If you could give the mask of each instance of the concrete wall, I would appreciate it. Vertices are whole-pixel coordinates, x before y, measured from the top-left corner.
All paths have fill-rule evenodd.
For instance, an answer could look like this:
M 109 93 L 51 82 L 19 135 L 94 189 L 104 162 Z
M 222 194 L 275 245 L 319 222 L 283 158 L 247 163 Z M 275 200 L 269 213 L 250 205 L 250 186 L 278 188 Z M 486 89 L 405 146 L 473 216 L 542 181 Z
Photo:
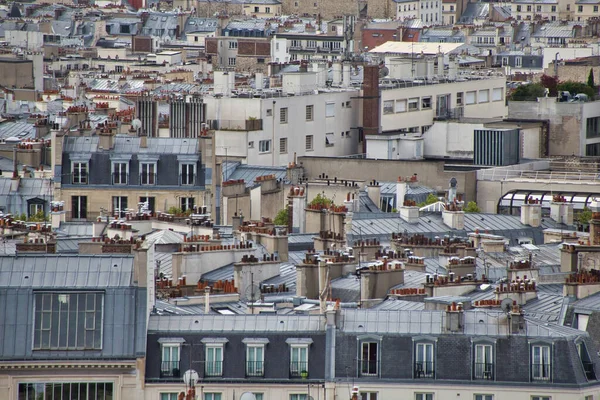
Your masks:
M 25 60 L 19 60 L 10 58 L 12 59 L 0 59 L 0 84 L 7 88 L 29 88 L 33 89 L 35 85 L 33 69 L 33 61 Z M 42 88 L 38 88 L 40 91 Z
M 424 141 L 424 157 L 443 157 L 448 156 L 452 158 L 463 158 L 472 159 L 474 146 L 473 143 L 473 133 L 475 129 L 484 129 L 484 123 L 475 123 L 451 121 L 447 122 L 443 121 L 438 121 L 423 135 Z
M 239 262 L 244 255 L 254 255 L 256 249 L 251 249 L 229 250 L 186 253 L 174 253 L 172 257 L 172 278 L 174 282 L 183 275 L 187 275 L 187 281 L 193 283 L 198 281 L 203 274 L 235 262 Z

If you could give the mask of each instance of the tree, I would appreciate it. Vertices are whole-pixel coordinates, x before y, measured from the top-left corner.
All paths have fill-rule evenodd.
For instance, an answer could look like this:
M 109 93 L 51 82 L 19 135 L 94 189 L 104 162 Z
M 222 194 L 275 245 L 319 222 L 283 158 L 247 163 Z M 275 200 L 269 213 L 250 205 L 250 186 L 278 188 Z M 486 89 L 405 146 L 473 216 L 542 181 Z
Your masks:
M 466 213 L 477 213 L 481 212 L 481 210 L 478 206 L 476 202 L 472 201 L 470 201 L 466 206 L 463 210 Z
M 278 212 L 274 220 L 274 224 L 277 225 L 288 225 L 288 219 L 289 213 L 288 208 L 284 208 Z
M 316 195 L 316 196 L 309 204 L 309 206 L 317 206 L 320 208 L 329 208 L 333 203 L 333 201 L 320 193 Z
M 418 204 L 419 207 L 423 207 L 427 205 L 433 204 L 440 201 L 438 197 L 434 194 L 433 193 L 429 193 L 429 194 L 425 201 Z
M 562 92 L 563 91 L 567 91 L 573 96 L 578 94 L 583 93 L 592 98 L 593 98 L 595 94 L 595 90 L 586 84 L 579 82 L 570 81 L 561 82 L 558 86 L 558 90 Z
M 584 207 L 584 209 L 583 211 L 579 213 L 577 220 L 580 224 L 588 224 L 592 217 L 592 212 L 588 207 Z
M 558 89 L 557 89 L 559 82 L 557 78 L 545 74 L 541 76 L 540 81 L 543 87 L 549 90 L 549 96 L 553 97 L 557 96 L 558 92 Z
M 543 85 L 539 83 L 530 83 L 532 84 L 522 85 L 514 90 L 510 97 L 510 101 L 536 101 L 540 97 L 545 97 L 545 89 Z
M 42 210 L 40 210 L 35 214 L 30 216 L 27 220 L 31 222 L 43 222 L 48 220 L 48 219 Z
M 594 78 L 593 69 L 590 69 L 590 71 L 587 82 L 587 85 L 593 89 L 595 89 L 595 85 Z

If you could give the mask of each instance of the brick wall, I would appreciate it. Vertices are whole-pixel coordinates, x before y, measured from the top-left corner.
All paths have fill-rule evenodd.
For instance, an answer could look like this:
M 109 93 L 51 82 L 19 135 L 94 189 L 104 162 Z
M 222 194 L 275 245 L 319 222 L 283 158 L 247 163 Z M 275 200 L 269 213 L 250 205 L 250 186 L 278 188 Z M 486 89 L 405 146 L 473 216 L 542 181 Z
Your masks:
M 595 67 L 576 65 L 558 65 L 558 76 L 560 81 L 568 81 L 568 80 L 581 82 L 586 83 L 589 75 L 590 69 L 593 69 L 595 83 L 597 86 L 600 81 L 600 66 L 593 66 Z M 546 75 L 555 76 L 554 67 L 555 66 L 551 65 L 543 71 Z

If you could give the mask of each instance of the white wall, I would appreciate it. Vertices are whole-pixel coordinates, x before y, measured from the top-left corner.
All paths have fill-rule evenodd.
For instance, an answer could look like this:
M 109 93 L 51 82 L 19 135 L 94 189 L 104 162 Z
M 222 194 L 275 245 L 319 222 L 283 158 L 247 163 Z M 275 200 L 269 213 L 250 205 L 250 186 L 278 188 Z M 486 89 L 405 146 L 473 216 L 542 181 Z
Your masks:
M 44 44 L 43 41 L 43 32 L 9 30 L 5 32 L 5 38 L 8 43 L 12 46 L 25 48 L 29 50 L 41 50 Z
M 472 158 L 474 146 L 473 137 L 474 129 L 483 129 L 483 123 L 462 123 L 454 121 L 438 121 L 423 135 L 424 141 L 424 151 L 425 157 L 440 157 L 449 156 L 453 158 Z

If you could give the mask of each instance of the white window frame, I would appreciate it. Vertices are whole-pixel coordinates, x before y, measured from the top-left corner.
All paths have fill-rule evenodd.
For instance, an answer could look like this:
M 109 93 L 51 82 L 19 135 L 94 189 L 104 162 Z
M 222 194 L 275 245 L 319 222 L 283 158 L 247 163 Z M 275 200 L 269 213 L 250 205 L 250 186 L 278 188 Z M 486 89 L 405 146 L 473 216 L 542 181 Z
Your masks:
M 494 395 L 492 394 L 474 394 L 474 400 L 494 400 Z
M 550 396 L 546 396 L 532 395 L 531 398 L 531 400 L 552 400 L 552 397 Z
M 360 376 L 377 376 L 379 372 L 379 367 L 378 363 L 380 356 L 380 343 L 377 341 L 364 341 L 360 343 Z M 376 355 L 375 360 L 371 360 L 370 358 L 364 359 L 363 355 L 365 352 L 365 346 L 368 346 L 367 354 L 370 354 L 370 347 L 375 345 L 376 349 Z M 375 362 L 375 372 L 371 372 L 371 363 Z
M 157 177 L 157 162 L 140 162 L 140 185 L 156 185 Z M 144 168 L 147 170 L 144 172 Z
M 204 392 L 204 400 L 222 400 L 223 398 L 223 396 L 221 392 Z
M 360 392 L 359 397 L 360 400 L 378 400 L 379 396 L 378 397 L 378 392 Z
M 490 99 L 490 96 L 489 89 L 481 89 L 483 90 L 479 90 L 478 95 L 479 103 L 488 103 Z
M 179 171 L 180 178 L 180 182 L 182 186 L 194 186 L 197 177 L 196 174 L 196 163 L 190 162 L 180 162 Z M 184 180 L 184 170 L 186 170 L 186 176 Z M 191 177 L 190 174 L 190 168 L 191 170 Z
M 88 175 L 89 167 L 89 162 L 72 161 L 72 177 L 71 184 L 88 184 L 88 180 L 89 174 Z
M 259 143 L 259 153 L 264 153 L 262 154 L 270 153 L 272 150 L 272 146 L 271 139 L 268 139 L 264 140 L 260 140 Z
M 305 115 L 306 121 L 313 121 L 314 119 L 314 105 L 307 105 L 305 111 Z
M 30 203 L 28 207 L 29 215 L 30 217 L 35 215 L 40 212 L 44 213 L 44 204 L 36 203 Z
M 522 65 L 522 57 L 518 56 L 515 59 L 515 67 L 521 67 Z
M 246 374 L 249 376 L 264 376 L 264 366 L 265 344 L 248 344 L 246 347 Z M 257 352 L 260 350 L 259 356 L 257 358 Z M 249 360 L 252 358 L 254 360 Z
M 422 367 L 423 377 L 435 377 L 435 347 L 434 343 L 424 342 L 420 342 L 415 344 L 415 372 L 416 374 L 417 364 L 419 363 L 423 363 Z M 419 375 L 414 377 L 419 378 Z
M 415 400 L 434 400 L 434 393 L 428 392 L 416 392 L 415 395 Z
M 112 196 L 111 198 L 113 215 L 119 218 L 124 217 L 128 207 L 128 197 L 126 196 Z
M 228 60 L 228 66 L 236 66 L 236 57 L 229 57 Z
M 477 91 L 467 91 L 466 93 L 465 91 L 464 105 L 472 105 L 477 104 Z
M 221 344 L 207 344 L 205 348 L 205 376 L 215 377 L 216 376 L 223 376 L 224 346 Z M 212 353 L 212 356 L 208 356 Z
M 307 345 L 290 345 L 290 374 L 293 376 L 301 376 L 301 373 L 305 371 L 308 373 L 309 359 L 308 360 L 309 346 Z M 297 361 L 293 361 L 296 357 Z
M 408 111 L 411 112 L 419 111 L 419 97 L 414 97 L 416 98 L 409 98 L 407 104 L 408 102 Z M 414 108 L 411 108 L 412 105 L 414 105 Z
M 238 42 L 236 41 L 229 41 L 228 44 L 229 49 L 238 49 Z
M 494 375 L 494 349 L 492 345 L 485 343 L 475 344 L 474 355 L 474 379 L 490 379 L 485 375 L 491 374 L 492 379 Z M 491 371 L 488 370 L 487 364 L 491 364 Z
M 181 347 L 180 343 L 161 343 L 161 376 L 173 376 L 177 375 L 172 371 L 176 368 L 164 368 L 170 365 L 164 363 L 173 363 L 171 367 L 175 365 L 176 362 L 178 367 L 180 366 L 181 358 Z M 165 360 L 165 355 L 168 354 L 168 360 Z M 176 357 L 174 357 L 174 350 L 178 350 L 176 352 Z
M 111 165 L 111 169 L 112 183 L 116 185 L 127 185 L 129 180 L 129 162 L 123 161 L 112 161 Z M 123 164 L 125 167 L 125 172 L 124 183 L 122 174 Z
M 543 345 L 532 345 L 531 348 L 530 364 L 531 366 L 531 379 L 534 381 L 551 381 L 552 377 L 552 349 L 550 345 Z M 536 358 L 540 357 L 539 358 L 539 362 L 536 362 Z M 543 363 L 546 359 L 548 363 Z M 545 367 L 543 366 L 548 365 Z
M 333 147 L 335 143 L 335 141 L 334 132 L 327 132 L 325 135 L 325 146 L 328 147 Z
M 326 118 L 330 118 L 335 117 L 335 103 L 333 102 L 328 102 L 326 103 L 325 112 L 325 116 Z
M 504 92 L 503 88 L 493 88 L 492 91 L 492 99 L 491 97 L 492 102 L 501 101 L 503 100 L 503 92 Z M 499 93 L 499 97 L 498 95 Z
M 305 138 L 305 150 L 308 151 L 313 151 L 314 149 L 314 135 L 306 135 Z M 310 147 L 309 145 L 310 143 Z

